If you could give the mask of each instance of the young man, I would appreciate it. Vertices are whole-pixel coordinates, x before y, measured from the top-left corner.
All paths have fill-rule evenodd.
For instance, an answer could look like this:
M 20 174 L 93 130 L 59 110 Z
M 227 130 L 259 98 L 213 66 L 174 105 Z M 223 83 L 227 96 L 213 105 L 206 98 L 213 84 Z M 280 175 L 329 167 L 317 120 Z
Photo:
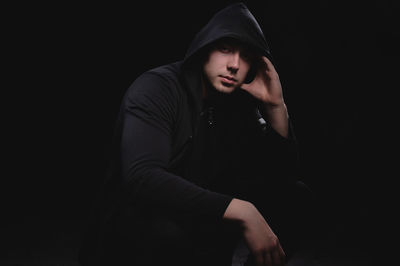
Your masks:
M 271 61 L 271 55 L 261 29 L 253 16 L 243 3 L 231 5 L 217 13 L 196 36 L 188 50 L 184 60 L 150 70 L 138 77 L 127 91 L 122 103 L 116 129 L 114 152 L 102 202 L 97 212 L 97 221 L 90 246 L 81 256 L 82 265 L 231 265 L 235 248 L 242 240 L 250 253 L 248 265 L 284 265 L 286 259 L 285 251 L 289 256 L 296 243 L 298 230 L 290 225 L 302 226 L 292 197 L 298 195 L 295 177 L 296 146 L 292 130 L 289 125 L 288 114 L 279 77 Z

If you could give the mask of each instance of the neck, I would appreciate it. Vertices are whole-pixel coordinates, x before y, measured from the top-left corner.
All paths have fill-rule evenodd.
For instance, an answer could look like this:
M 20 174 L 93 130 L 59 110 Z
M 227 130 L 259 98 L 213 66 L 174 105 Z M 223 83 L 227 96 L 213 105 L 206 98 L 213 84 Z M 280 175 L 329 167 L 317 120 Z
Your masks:
M 221 92 L 215 89 L 207 79 L 203 76 L 202 77 L 202 96 L 203 100 L 207 99 L 212 101 L 213 100 L 220 99 L 221 97 L 224 98 L 228 98 L 229 96 L 229 94 Z

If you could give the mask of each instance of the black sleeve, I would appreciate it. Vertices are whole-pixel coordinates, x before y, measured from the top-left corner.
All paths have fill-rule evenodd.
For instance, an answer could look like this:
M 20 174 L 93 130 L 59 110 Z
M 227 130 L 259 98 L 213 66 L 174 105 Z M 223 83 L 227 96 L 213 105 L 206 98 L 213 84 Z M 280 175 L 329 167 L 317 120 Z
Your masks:
M 291 182 L 297 180 L 298 162 L 298 147 L 295 135 L 291 121 L 289 119 L 289 134 L 288 138 L 283 137 L 275 130 L 271 126 L 268 121 L 264 120 L 259 111 L 256 108 L 253 112 L 252 116 L 247 119 L 246 131 L 245 144 L 242 152 L 249 155 L 246 156 L 244 164 L 246 168 L 246 173 L 250 176 L 254 177 L 256 182 L 264 183 L 266 181 L 275 183 L 278 182 Z
M 263 117 L 257 108 L 256 112 L 256 116 L 258 123 L 258 128 L 260 129 L 255 131 L 262 131 L 261 138 L 261 143 L 266 147 L 275 148 L 271 151 L 275 153 L 275 154 L 279 154 L 282 161 L 286 161 L 290 165 L 296 165 L 298 158 L 298 149 L 297 142 L 292 122 L 289 117 L 288 122 L 288 138 L 284 137 L 277 132 Z
M 172 131 L 178 109 L 178 103 L 179 95 L 171 82 L 154 73 L 145 73 L 135 81 L 128 90 L 123 102 L 123 121 L 121 147 L 122 176 L 130 197 L 136 203 L 146 207 L 158 209 L 172 214 L 176 213 L 188 216 L 199 216 L 217 218 L 222 218 L 224 212 L 232 199 L 232 197 L 207 190 L 167 171 L 166 167 L 169 161 L 171 153 L 171 140 Z

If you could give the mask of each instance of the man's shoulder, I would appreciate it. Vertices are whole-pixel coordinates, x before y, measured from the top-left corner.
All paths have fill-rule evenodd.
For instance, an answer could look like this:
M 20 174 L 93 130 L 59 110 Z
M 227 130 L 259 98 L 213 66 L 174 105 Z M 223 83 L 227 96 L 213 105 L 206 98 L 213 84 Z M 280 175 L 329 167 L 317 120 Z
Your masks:
M 128 89 L 126 93 L 128 98 L 135 99 L 133 98 L 139 99 L 144 96 L 145 97 L 151 97 L 155 95 L 161 95 L 165 96 L 170 95 L 170 97 L 175 97 L 181 94 L 182 87 L 181 80 L 181 62 L 176 62 L 157 67 L 146 71 L 136 78 L 135 80 Z
M 137 90 L 165 90 L 165 89 L 174 91 L 181 90 L 182 86 L 181 69 L 181 61 L 167 64 L 153 68 L 144 72 L 136 78 L 134 82 L 131 85 L 128 91 Z
M 181 70 L 182 61 L 179 61 L 171 63 L 162 65 L 151 69 L 146 72 L 161 74 L 159 75 L 179 75 Z
M 154 75 L 158 76 L 162 79 L 169 81 L 176 82 L 180 82 L 181 73 L 181 69 L 182 61 L 172 63 L 163 65 L 149 70 L 144 73 L 144 75 Z

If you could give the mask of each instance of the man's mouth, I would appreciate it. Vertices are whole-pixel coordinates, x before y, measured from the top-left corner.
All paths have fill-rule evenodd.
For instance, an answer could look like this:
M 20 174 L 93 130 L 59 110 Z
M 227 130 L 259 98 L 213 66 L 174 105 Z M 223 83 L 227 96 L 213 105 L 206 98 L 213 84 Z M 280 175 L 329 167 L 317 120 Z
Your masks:
M 231 84 L 231 85 L 236 83 L 237 81 L 236 79 L 231 76 L 220 75 L 222 82 L 227 84 Z

